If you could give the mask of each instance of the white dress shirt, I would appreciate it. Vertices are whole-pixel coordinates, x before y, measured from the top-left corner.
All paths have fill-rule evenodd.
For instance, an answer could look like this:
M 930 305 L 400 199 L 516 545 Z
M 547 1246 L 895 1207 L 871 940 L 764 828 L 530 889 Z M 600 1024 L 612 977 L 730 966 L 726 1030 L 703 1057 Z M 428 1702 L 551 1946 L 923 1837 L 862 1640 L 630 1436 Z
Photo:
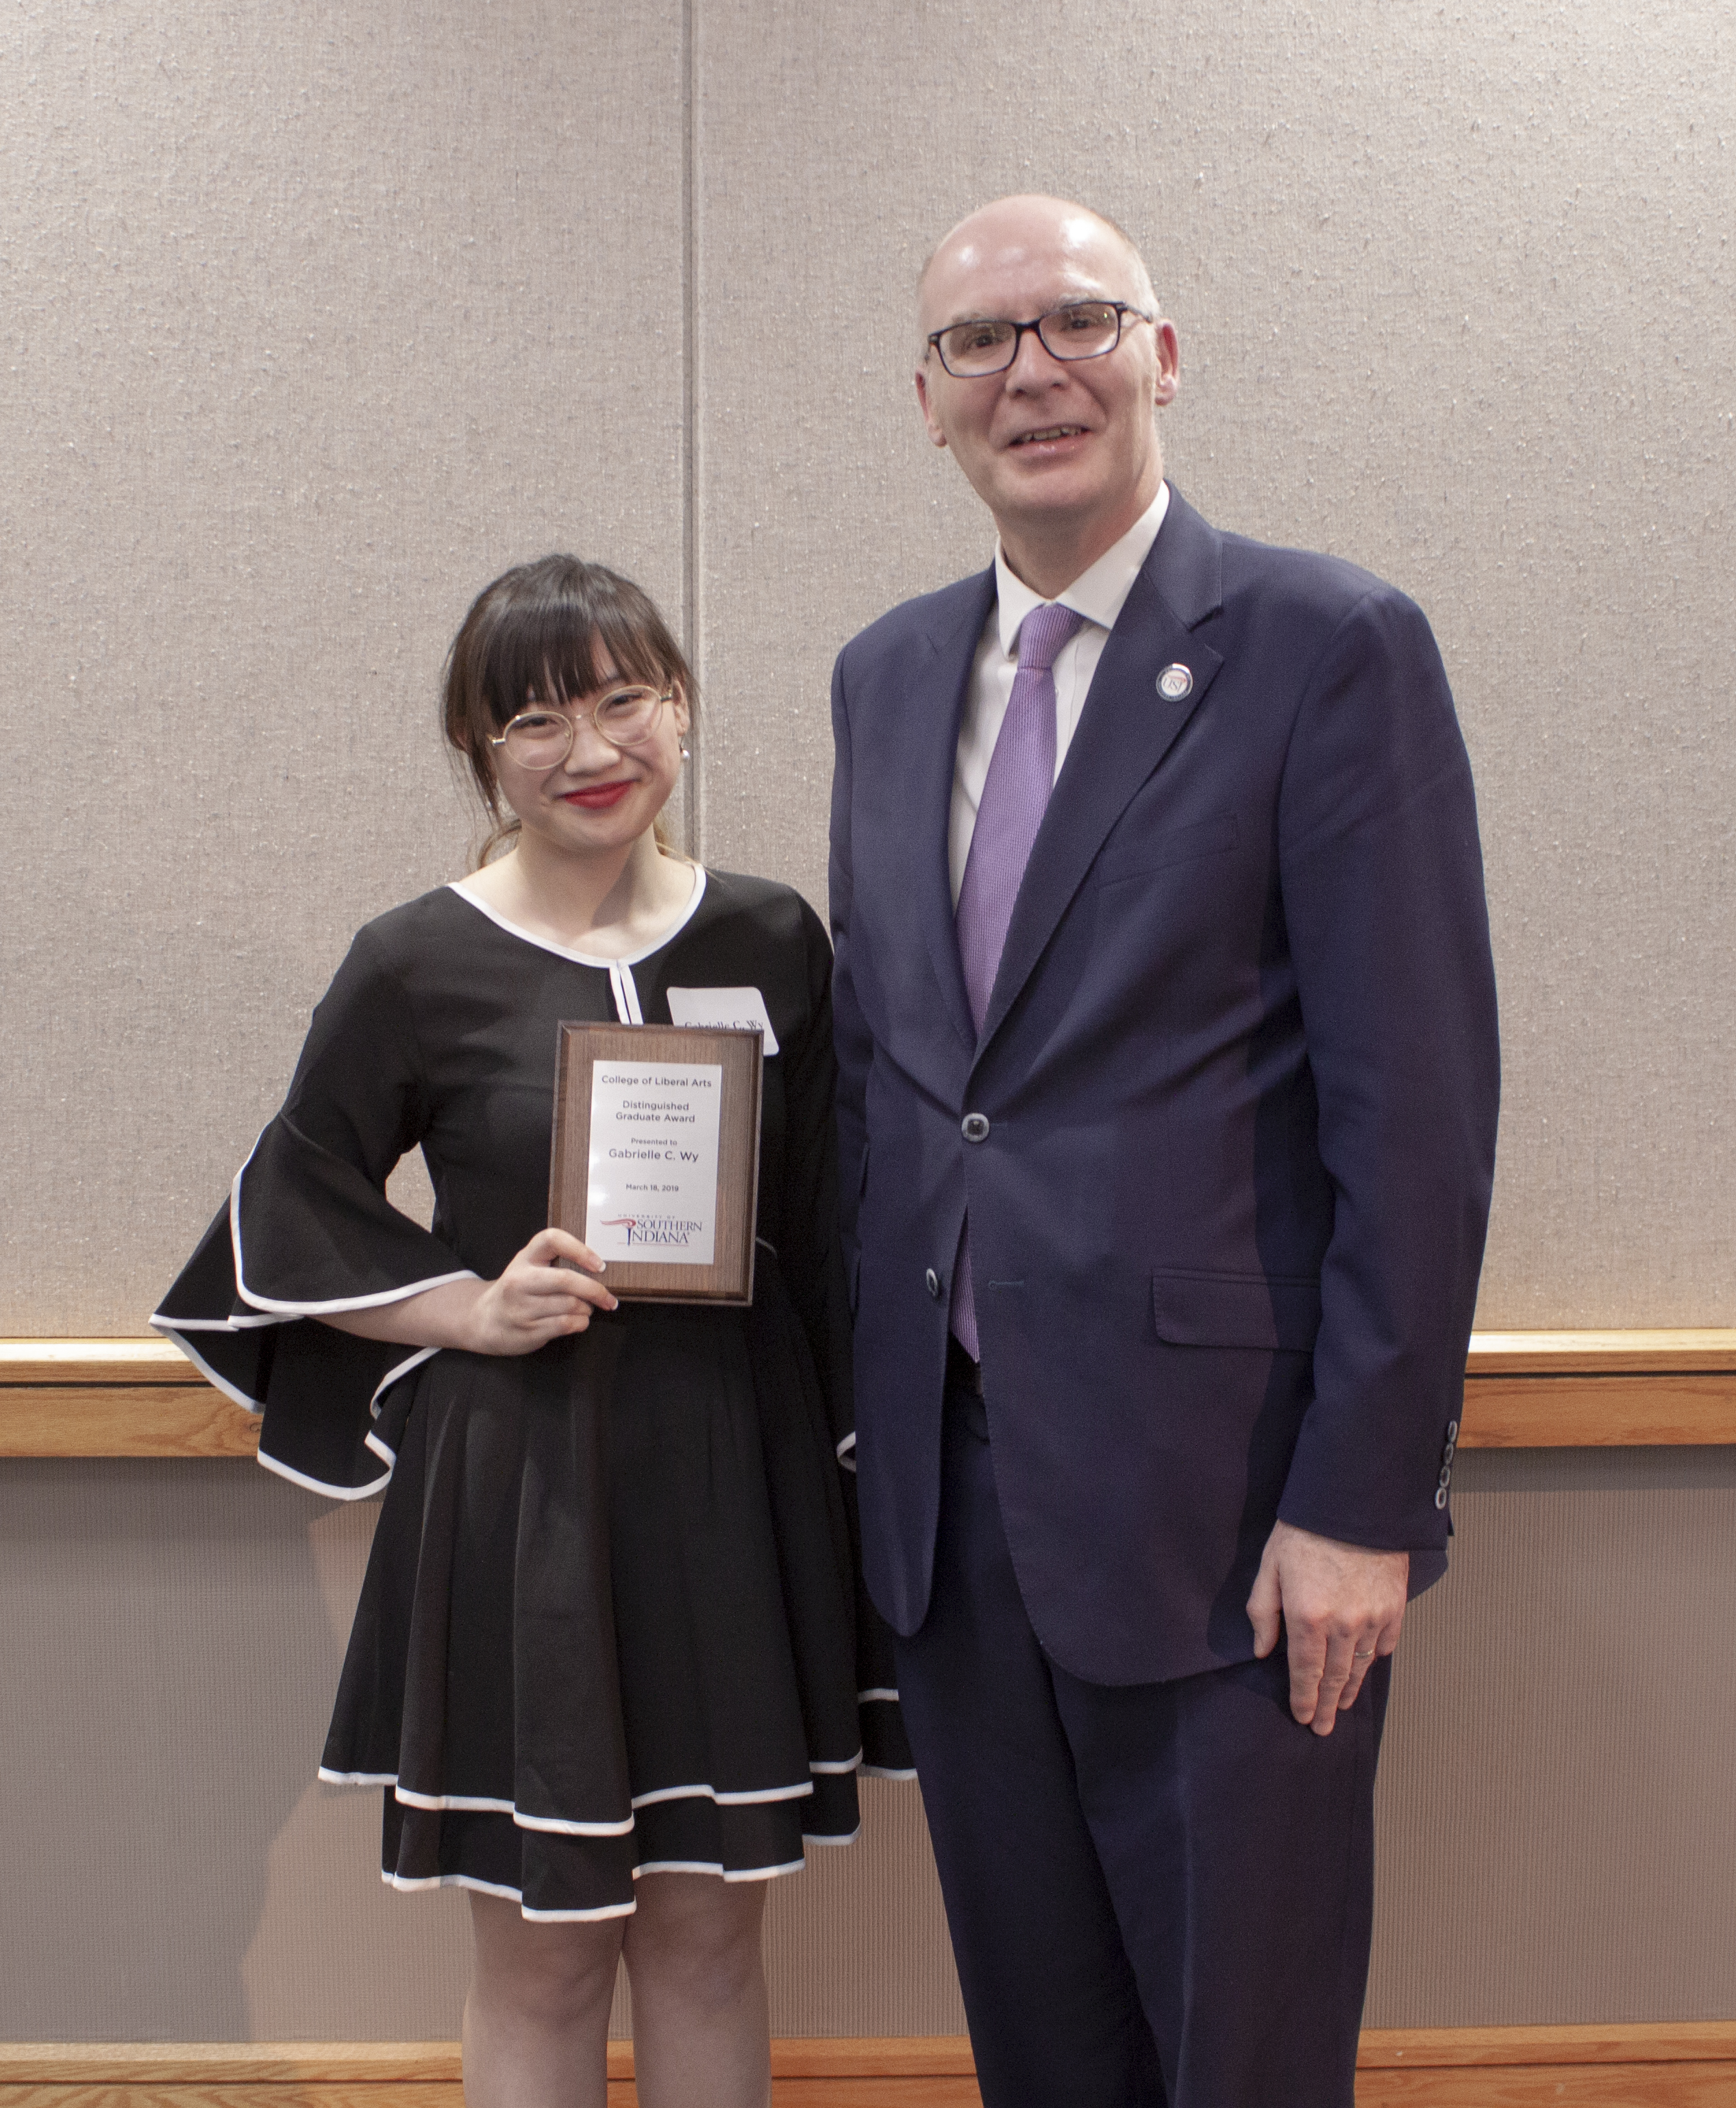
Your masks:
M 1017 641 L 1021 625 L 1030 610 L 1046 603 L 1012 571 L 997 541 L 995 556 L 997 596 L 977 648 L 963 705 L 950 804 L 949 849 L 952 898 L 956 908 L 984 785 L 1010 699 L 1017 664 Z M 1085 619 L 1057 656 L 1052 670 L 1056 698 L 1056 771 L 1057 778 L 1107 639 L 1157 538 L 1168 507 L 1170 487 L 1165 480 L 1151 507 L 1121 538 L 1057 598 Z

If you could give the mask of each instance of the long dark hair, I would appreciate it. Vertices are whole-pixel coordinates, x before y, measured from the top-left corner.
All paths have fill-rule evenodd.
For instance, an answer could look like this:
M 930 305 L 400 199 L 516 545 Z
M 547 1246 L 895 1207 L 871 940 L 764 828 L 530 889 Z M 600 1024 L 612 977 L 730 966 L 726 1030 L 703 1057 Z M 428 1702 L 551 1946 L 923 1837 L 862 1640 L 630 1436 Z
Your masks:
M 679 646 L 654 602 L 638 585 L 605 566 L 566 555 L 551 555 L 508 570 L 484 589 L 470 608 L 447 655 L 443 694 L 443 727 L 449 746 L 467 764 L 491 829 L 477 861 L 482 864 L 516 836 L 520 822 L 502 804 L 492 747 L 488 743 L 532 699 L 563 703 L 595 687 L 598 659 L 608 658 L 624 677 L 664 688 L 679 686 L 692 711 L 696 701 L 693 678 Z

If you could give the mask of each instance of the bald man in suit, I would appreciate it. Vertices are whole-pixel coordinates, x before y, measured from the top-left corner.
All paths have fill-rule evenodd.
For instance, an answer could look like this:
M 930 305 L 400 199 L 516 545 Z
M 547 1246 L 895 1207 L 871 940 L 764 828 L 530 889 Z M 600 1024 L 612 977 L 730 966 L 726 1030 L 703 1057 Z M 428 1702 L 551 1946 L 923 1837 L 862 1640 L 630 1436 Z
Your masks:
M 1351 565 L 1220 534 L 1165 478 L 1157 418 L 1178 387 L 1178 339 L 1127 236 L 1083 206 L 1022 196 L 985 207 L 947 235 L 922 274 L 916 388 L 931 440 L 950 450 L 994 521 L 991 567 L 890 613 L 847 646 L 836 665 L 832 883 L 847 1253 L 855 1282 L 859 1484 L 869 1588 L 896 1633 L 899 1688 L 922 1781 L 987 2108 L 1349 2108 L 1372 1923 L 1372 1792 L 1391 1664 L 1408 1598 L 1445 1570 L 1450 1472 L 1492 1173 L 1498 1079 L 1495 999 L 1472 779 L 1438 651 L 1414 604 Z

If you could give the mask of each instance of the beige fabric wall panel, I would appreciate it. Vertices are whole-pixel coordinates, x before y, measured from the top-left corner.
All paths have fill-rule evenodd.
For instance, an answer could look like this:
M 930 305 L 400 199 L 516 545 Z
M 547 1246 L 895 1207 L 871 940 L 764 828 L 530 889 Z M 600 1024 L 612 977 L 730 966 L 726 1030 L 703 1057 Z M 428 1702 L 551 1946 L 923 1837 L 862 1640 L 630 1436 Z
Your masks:
M 1380 2028 L 1736 2017 L 1736 1631 L 1729 1615 L 1730 1547 L 1736 1540 L 1736 1451 L 1461 1452 L 1453 1484 L 1457 1534 L 1449 1577 L 1412 1606 L 1399 1655 L 1377 1798 L 1377 1911 L 1366 2024 Z
M 0 1755 L 10 1786 L 2 1822 L 8 1901 L 0 1917 L 0 2038 L 18 2039 L 449 2038 L 456 2034 L 470 1959 L 466 1908 L 456 1894 L 399 1898 L 380 1881 L 378 1795 L 320 1787 L 314 1775 L 377 1507 L 317 1502 L 246 1462 L 11 1463 L 0 1469 Z
M 0 1755 L 7 1907 L 0 1914 L 0 2039 L 448 2039 L 455 2035 L 469 1958 L 465 1905 L 455 1894 L 398 1897 L 378 1881 L 378 1796 L 318 1787 L 313 1777 L 376 1510 L 318 1502 L 242 1462 L 11 1462 L 0 1466 Z M 1378 1923 L 1367 2020 L 1384 2027 L 1729 2017 L 1736 1926 L 1736 1642 L 1727 1612 L 1729 1546 L 1736 1530 L 1736 1452 L 1467 1453 L 1454 1481 L 1459 1536 L 1449 1579 L 1414 1606 L 1399 1664 L 1378 1795 Z M 958 2033 L 963 2023 L 916 1788 L 866 1781 L 862 1841 L 815 1854 L 807 1874 L 773 1885 L 767 1965 L 775 2033 L 856 2035 Z
M 467 1909 L 458 1892 L 398 1896 L 379 1880 L 379 1793 L 321 1786 L 314 1777 L 378 1503 L 336 1504 L 307 1495 L 243 1462 L 0 1463 L 0 1764 L 8 1785 L 0 1829 L 7 1896 L 0 1919 L 0 2040 L 455 2039 L 471 1960 Z M 766 1936 L 773 2030 L 780 2034 L 958 2034 L 965 2026 L 918 1789 L 900 1781 L 863 1781 L 864 1835 L 854 1848 L 816 1851 L 807 1875 L 773 1884 Z M 630 2005 L 622 1984 L 614 2031 L 630 2033 Z
M 683 390 L 681 27 L 677 0 L 635 7 L 630 37 L 606 1 L 497 0 L 487 6 L 20 0 L 0 25 L 0 542 L 6 552 L 0 654 L 15 765 L 0 791 L 0 856 L 9 907 L 0 1003 L 31 1032 L 7 1039 L 0 1329 L 14 1333 L 138 1331 L 285 1086 L 309 1011 L 360 921 L 462 870 L 472 822 L 454 793 L 433 723 L 440 658 L 471 596 L 506 564 L 561 546 L 606 556 L 638 576 L 682 619 Z
M 1265 6 L 1072 0 L 1052 8 L 796 6 L 792 0 L 701 0 L 697 12 L 702 636 L 712 702 L 705 843 L 719 862 L 777 871 L 823 899 L 827 675 L 838 644 L 891 603 L 981 565 L 991 552 L 983 518 L 950 462 L 927 447 L 912 399 L 911 286 L 922 255 L 957 214 L 1008 188 L 1048 187 L 1098 201 L 1140 239 L 1181 339 L 1183 391 L 1164 428 L 1175 480 L 1221 526 L 1337 552 L 1397 580 L 1429 611 L 1453 678 L 1480 786 L 1506 1043 L 1506 1115 L 1481 1322 L 1496 1327 L 1728 1323 L 1736 1304 L 1736 1138 L 1729 1115 L 1728 1049 L 1736 1020 L 1729 724 L 1736 610 L 1728 492 L 1736 472 L 1736 23 L 1723 0 L 1566 7 L 1542 0 Z

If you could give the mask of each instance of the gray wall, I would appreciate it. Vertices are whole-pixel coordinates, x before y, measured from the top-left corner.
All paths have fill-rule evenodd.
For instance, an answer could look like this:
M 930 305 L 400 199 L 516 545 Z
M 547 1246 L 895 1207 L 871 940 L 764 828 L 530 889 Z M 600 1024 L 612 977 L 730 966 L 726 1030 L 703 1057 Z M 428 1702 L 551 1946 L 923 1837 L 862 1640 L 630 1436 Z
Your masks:
M 958 212 L 1013 186 L 1083 192 L 1135 231 L 1182 337 L 1184 392 L 1165 429 L 1176 481 L 1220 524 L 1359 558 L 1415 592 L 1438 629 L 1479 771 L 1508 1076 L 1484 1325 L 1733 1322 L 1729 681 L 1736 616 L 1727 496 L 1736 464 L 1736 31 L 1723 0 L 1598 6 L 1105 0 L 860 8 L 733 0 L 329 5 L 319 0 L 17 0 L 0 25 L 0 673 L 16 759 L 0 790 L 6 885 L 0 1331 L 136 1332 L 280 1092 L 310 1006 L 359 920 L 462 867 L 471 828 L 431 731 L 439 659 L 471 594 L 507 561 L 564 545 L 638 575 L 693 641 L 706 696 L 695 822 L 704 854 L 822 890 L 830 658 L 882 606 L 987 560 L 985 522 L 911 407 L 909 295 L 922 254 Z M 448 2034 L 462 1965 L 462 1911 L 376 1893 L 370 1809 L 308 1785 L 367 1516 L 317 1509 L 236 1466 L 7 1466 L 7 1652 L 30 1676 L 1 1678 L 10 1866 L 0 2031 L 70 2036 Z M 1418 1611 L 1393 1727 L 1374 2020 L 1545 2019 L 1716 2011 L 1705 1958 L 1730 1954 L 1730 1869 L 1702 1844 L 1728 1828 L 1730 1677 L 1694 1608 L 1728 1592 L 1729 1475 L 1717 1457 L 1466 1460 L 1456 1575 Z M 868 1844 L 778 1892 L 778 2025 L 838 2032 L 956 2025 L 913 1800 L 879 1789 Z M 1652 1917 L 1609 1903 L 1611 1867 L 1657 1901 Z M 845 1907 L 866 1894 L 897 1936 L 877 1945 Z
M 359 919 L 462 867 L 468 831 L 431 727 L 439 659 L 471 594 L 509 560 L 565 544 L 639 574 L 694 639 L 708 707 L 699 756 L 703 852 L 823 892 L 828 665 L 840 642 L 887 604 L 986 560 L 985 523 L 951 464 L 922 440 L 909 384 L 913 272 L 954 214 L 1006 186 L 1046 184 L 1096 199 L 1139 235 L 1183 344 L 1183 394 L 1165 426 L 1176 480 L 1221 524 L 1341 552 L 1399 579 L 1430 611 L 1454 680 L 1481 785 L 1508 1054 L 1501 1173 L 1481 1317 L 1486 1326 L 1729 1323 L 1736 1315 L 1736 1159 L 1723 1058 L 1735 1021 L 1729 701 L 1736 610 L 1727 494 L 1736 475 L 1736 21 L 1724 2 L 1272 5 L 1075 0 L 1035 13 L 999 0 L 947 8 L 679 0 L 328 7 L 314 0 L 18 0 L 0 30 L 2 669 L 20 757 L 0 792 L 0 855 L 21 912 L 8 935 L 0 1001 L 35 1029 L 7 1042 L 0 1267 L 7 1327 L 20 1333 L 135 1331 L 279 1093 L 309 1007 Z
M 0 1913 L 0 2036 L 25 2039 L 451 2038 L 469 1963 L 465 1907 L 457 1894 L 394 1896 L 377 1878 L 378 1795 L 322 1788 L 311 1780 L 373 1520 L 372 1505 L 337 1507 L 296 1493 L 241 1462 L 34 1462 L 0 1466 L 0 1737 L 7 1754 L 7 1908 Z M 1465 1453 L 1455 1473 L 1456 1564 L 1446 1583 L 1414 1605 L 1399 1662 L 1378 1796 L 1379 1900 L 1367 2020 L 1375 2027 L 1729 2017 L 1736 1930 L 1736 1634 L 1717 1575 L 1736 1537 L 1736 1451 Z M 774 2031 L 797 2034 L 947 2034 L 963 2026 L 915 1787 L 867 1781 L 863 1840 L 773 1885 L 767 1941 Z

